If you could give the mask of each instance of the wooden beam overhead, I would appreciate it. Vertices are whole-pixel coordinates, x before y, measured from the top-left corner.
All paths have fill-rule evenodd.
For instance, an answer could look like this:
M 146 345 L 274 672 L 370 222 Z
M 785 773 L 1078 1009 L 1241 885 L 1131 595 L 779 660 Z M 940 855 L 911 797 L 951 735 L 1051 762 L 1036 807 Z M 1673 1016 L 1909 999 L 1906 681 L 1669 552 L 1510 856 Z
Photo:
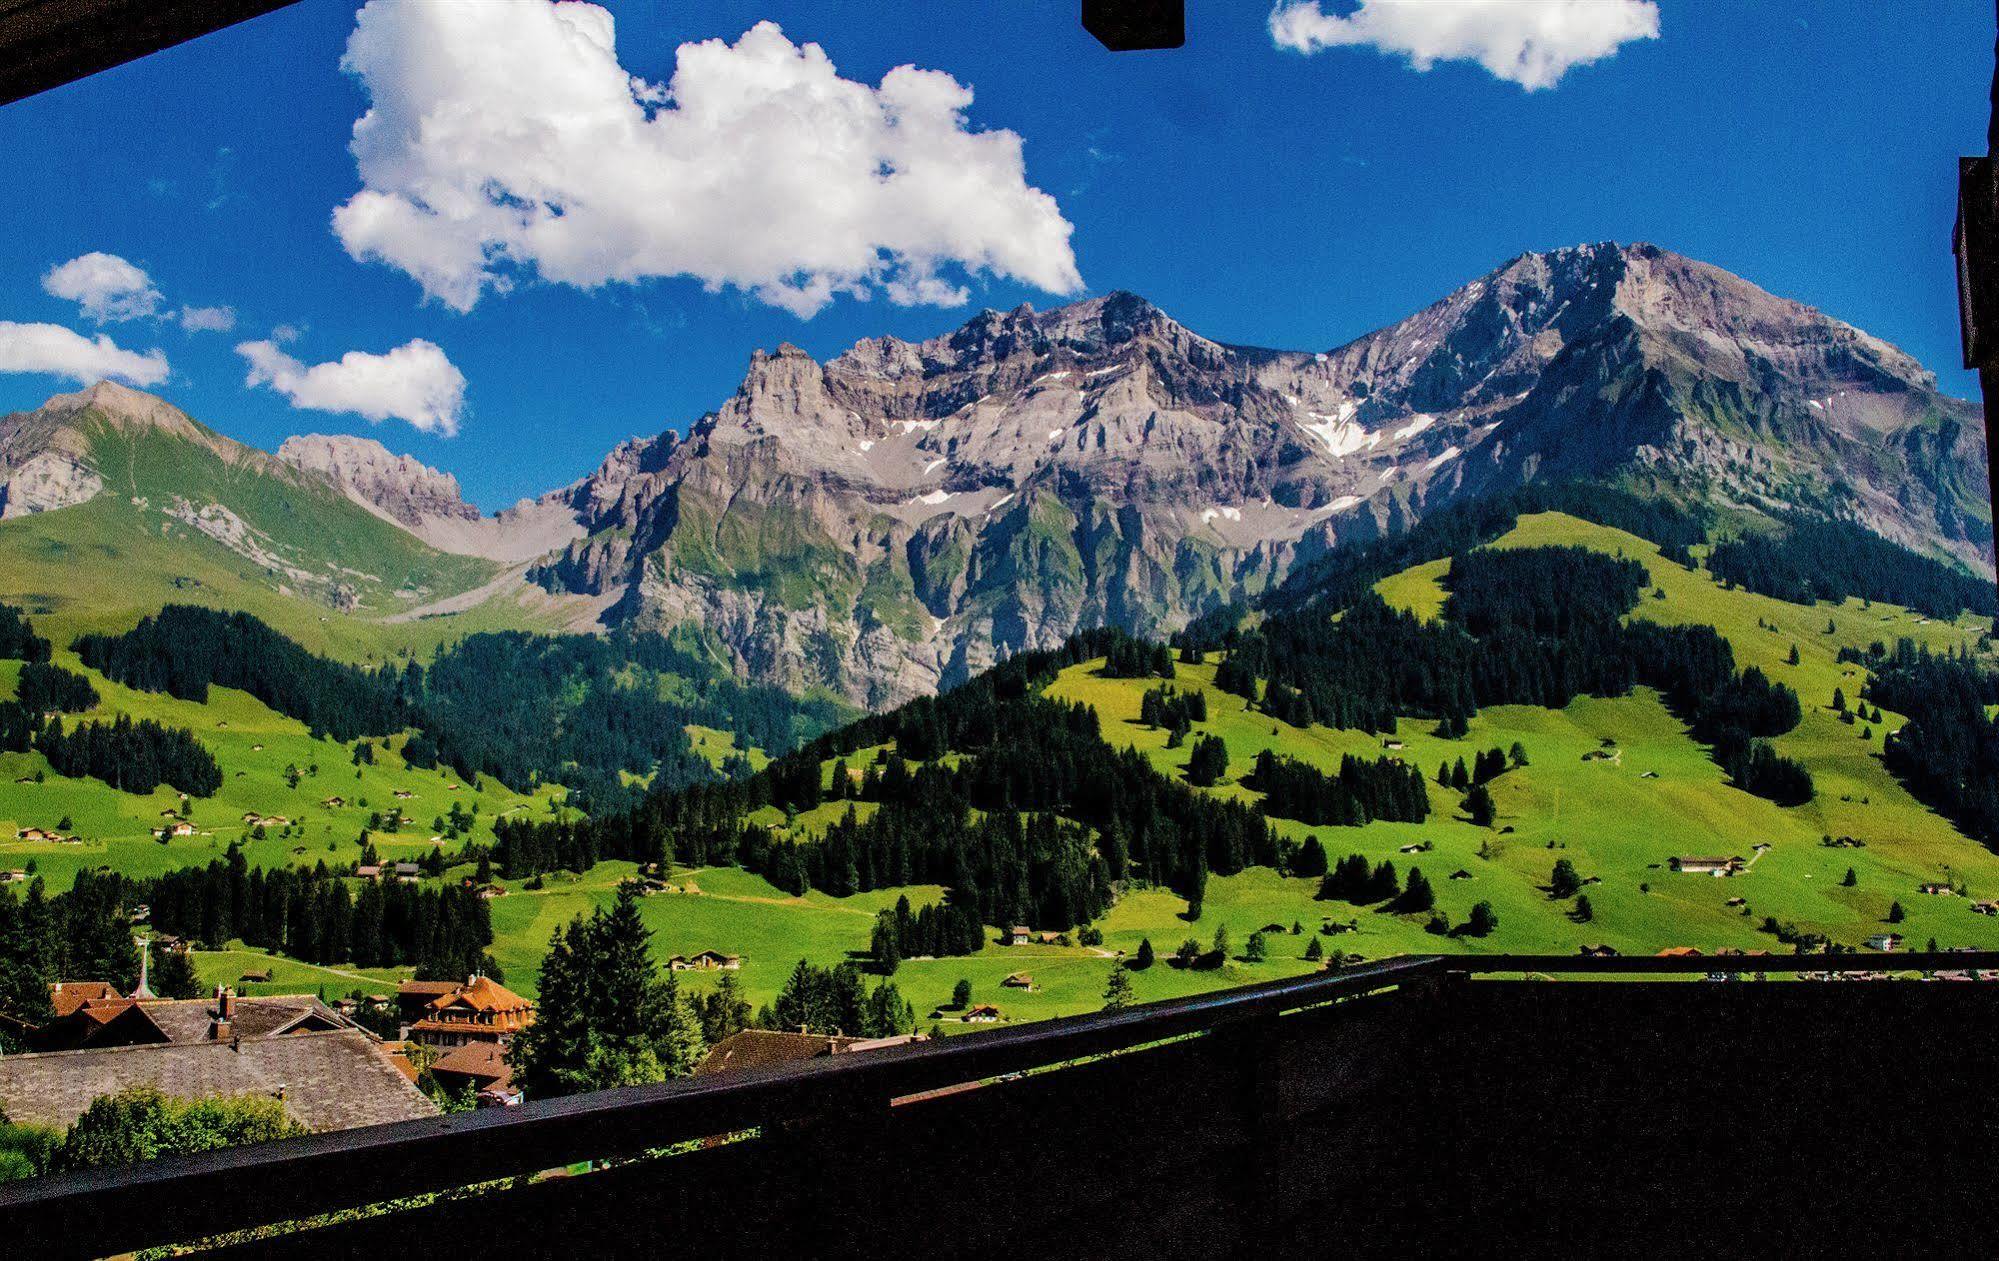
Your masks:
M 13 102 L 297 2 L 293 0 L 0 0 L 0 106 Z

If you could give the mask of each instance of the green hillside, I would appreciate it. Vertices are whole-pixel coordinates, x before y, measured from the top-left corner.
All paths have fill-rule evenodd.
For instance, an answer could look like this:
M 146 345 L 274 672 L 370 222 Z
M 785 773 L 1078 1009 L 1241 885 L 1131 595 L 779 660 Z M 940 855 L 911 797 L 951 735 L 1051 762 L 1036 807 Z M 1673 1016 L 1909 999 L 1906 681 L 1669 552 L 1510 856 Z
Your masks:
M 1158 678 L 1110 677 L 1103 658 L 1001 668 L 994 677 L 1035 678 L 1048 701 L 1088 706 L 1105 741 L 1138 752 L 1161 781 L 1182 782 L 1191 746 L 1210 735 L 1227 744 L 1227 772 L 1200 797 L 1255 806 L 1262 796 L 1241 782 L 1266 749 L 1332 773 L 1346 756 L 1400 759 L 1424 773 L 1431 812 L 1423 822 L 1333 827 L 1270 819 L 1281 839 L 1317 838 L 1334 862 L 1351 853 L 1425 873 L 1450 924 L 1464 924 L 1474 903 L 1488 903 L 1499 923 L 1487 937 L 1436 936 L 1427 916 L 1318 899 L 1319 879 L 1260 866 L 1207 877 L 1198 910 L 1165 886 L 1129 881 L 1106 911 L 1048 944 L 998 946 L 993 924 L 976 954 L 904 959 L 894 977 L 922 1020 L 958 1030 L 948 1000 L 959 979 L 1017 1021 L 1095 1009 L 1117 959 L 1149 940 L 1160 962 L 1130 975 L 1139 1001 L 1309 972 L 1308 951 L 1373 958 L 1412 951 L 1571 952 L 1590 943 L 1642 954 L 1676 946 L 1786 952 L 1765 919 L 1854 948 L 1892 928 L 1911 946 L 1999 945 L 1999 919 L 1974 914 L 1971 902 L 1999 896 L 1999 859 L 1909 796 L 1879 763 L 1880 739 L 1904 720 L 1845 724 L 1830 707 L 1835 688 L 1857 702 L 1865 671 L 1836 654 L 1905 638 L 1932 649 L 1986 651 L 1980 620 L 1941 621 L 1880 604 L 1800 605 L 1725 587 L 1634 535 L 1554 512 L 1523 515 L 1495 548 L 1579 547 L 1642 564 L 1645 589 L 1632 618 L 1716 628 L 1743 667 L 1754 665 L 1803 699 L 1803 720 L 1772 743 L 1810 772 L 1817 791 L 1809 803 L 1785 808 L 1737 788 L 1654 690 L 1578 698 L 1560 709 L 1488 704 L 1471 717 L 1461 739 L 1440 738 L 1435 718 L 1400 720 L 1392 734 L 1291 725 L 1215 684 L 1222 655 L 1174 667 L 1173 689 L 1202 696 L 1207 713 L 1178 748 L 1139 715 Z M 137 799 L 79 781 L 11 782 L 42 767 L 37 754 L 0 756 L 0 822 L 49 827 L 65 811 L 91 842 L 82 847 L 0 844 L 0 862 L 31 855 L 51 877 L 101 863 L 137 875 L 216 856 L 251 810 L 305 817 L 305 839 L 252 841 L 253 864 L 350 860 L 367 813 L 412 790 L 418 819 L 469 793 L 448 775 L 393 770 L 395 756 L 355 770 L 349 747 L 318 740 L 242 694 L 218 690 L 204 707 L 122 689 L 92 675 L 108 709 L 195 727 L 225 765 L 224 791 L 192 811 L 206 835 L 160 845 L 147 835 L 172 793 Z M 939 901 L 940 884 L 888 885 L 846 895 L 780 888 L 768 857 L 728 865 L 690 858 L 684 858 L 640 907 L 659 956 L 712 948 L 744 956 L 738 979 L 752 1005 L 771 1001 L 800 957 L 824 966 L 868 958 L 876 914 L 906 895 L 917 908 Z M 803 755 L 767 764 L 743 787 L 741 821 L 779 847 L 820 847 L 847 822 L 880 823 L 883 802 L 831 795 L 842 766 L 851 789 L 901 758 L 900 746 L 880 736 L 908 716 L 866 721 Z M 492 951 L 515 987 L 532 995 L 550 932 L 574 916 L 606 903 L 638 866 L 623 858 L 575 870 L 509 870 L 501 852 Z M 374 989 L 391 984 L 395 970 L 308 965 L 234 947 L 197 956 L 205 980 L 228 980 L 269 965 L 274 988 Z M 1438 767 L 1517 745 L 1526 758 L 1489 781 L 1498 817 L 1486 828 L 1467 818 L 1464 792 L 1437 784 Z M 1449 560 L 1412 565 L 1374 584 L 1389 603 L 1435 619 L 1445 607 Z M 525 799 L 488 784 L 474 837 L 484 839 L 503 810 L 550 818 L 550 793 Z M 1587 923 L 1546 889 L 1558 859 L 1574 865 L 1595 913 Z M 1169 968 L 1165 958 L 1190 939 L 1207 951 L 1222 931 L 1232 947 L 1226 964 L 1209 970 Z M 1747 869 L 1728 879 L 1672 872 L 1674 856 L 1741 856 Z M 975 767 L 985 754 L 956 746 L 909 753 L 908 770 Z M 693 748 L 718 764 L 736 750 L 725 732 L 693 727 Z M 422 852 L 429 830 L 379 841 L 386 855 Z M 283 767 L 317 761 L 321 773 L 289 789 Z M 1921 894 L 1927 882 L 1953 884 L 1969 896 Z M 1266 930 L 1262 961 L 1242 957 L 1257 931 Z M 960 713 L 977 713 L 989 701 L 946 698 Z M 799 769 L 819 786 L 796 805 Z M 351 799 L 332 811 L 317 804 L 334 792 Z M 1016 972 L 1032 977 L 1027 989 L 1001 985 Z M 713 976 L 685 976 L 698 992 Z
M 179 794 L 167 786 L 145 795 L 117 791 L 97 780 L 57 776 L 42 753 L 0 753 L 0 868 L 33 868 L 55 889 L 66 888 L 77 871 L 102 866 L 135 877 L 210 862 L 239 839 L 252 866 L 355 862 L 371 814 L 387 815 L 400 807 L 407 819 L 396 833 L 376 827 L 371 836 L 385 861 L 416 861 L 432 849 L 433 823 L 459 803 L 475 820 L 462 839 L 490 839 L 494 819 L 528 811 L 547 816 L 563 791 L 554 785 L 523 796 L 488 778 L 473 787 L 448 770 L 415 771 L 393 753 L 405 737 L 376 742 L 376 761 L 354 765 L 354 746 L 312 737 L 304 724 L 279 714 L 242 692 L 215 687 L 204 705 L 118 686 L 58 647 L 54 663 L 86 676 L 101 698 L 99 706 L 73 719 L 104 721 L 121 714 L 191 730 L 223 767 L 223 787 L 212 797 L 191 799 L 185 817 L 197 834 L 160 841 L 153 834 L 181 807 Z M 52 830 L 66 817 L 79 844 L 19 841 L 16 833 L 29 828 Z M 14 696 L 21 662 L 0 660 L 0 700 Z M 246 813 L 289 818 L 292 828 L 266 827 L 263 840 L 242 819 Z M 296 785 L 290 782 L 288 767 L 300 772 Z
M 569 618 L 555 598 L 520 588 L 497 594 L 460 613 L 402 621 L 388 619 L 442 598 L 479 588 L 501 573 L 495 562 L 440 552 L 348 499 L 329 484 L 188 422 L 187 433 L 118 420 L 87 410 L 70 423 L 105 486 L 85 503 L 0 522 L 0 601 L 23 607 L 60 643 L 86 632 L 121 630 L 172 601 L 250 612 L 308 648 L 352 661 L 386 660 L 485 629 L 561 629 Z
M 1857 699 L 1862 671 L 1834 660 L 1839 649 L 1907 636 L 1936 649 L 1975 645 L 1986 625 L 1973 619 L 1947 624 L 1883 605 L 1798 606 L 1721 586 L 1662 557 L 1657 547 L 1635 536 L 1559 514 L 1534 514 L 1498 541 L 1497 547 L 1578 545 L 1639 560 L 1664 598 L 1645 597 L 1636 615 L 1666 623 L 1709 624 L 1728 638 L 1741 665 L 1754 665 L 1797 690 L 1808 708 L 1798 729 L 1773 743 L 1809 768 L 1819 791 L 1806 806 L 1785 809 L 1734 788 L 1651 691 L 1620 698 L 1582 698 L 1560 711 L 1510 706 L 1483 708 L 1462 740 L 1437 740 L 1430 721 L 1400 723 L 1392 753 L 1433 774 L 1440 763 L 1520 742 L 1530 763 L 1492 782 L 1503 836 L 1464 820 L 1460 794 L 1431 784 L 1433 816 L 1422 824 L 1377 823 L 1353 830 L 1278 823 L 1290 836 L 1318 835 L 1331 855 L 1354 852 L 1424 869 L 1454 923 L 1478 900 L 1491 901 L 1501 925 L 1478 949 L 1567 953 L 1584 944 L 1606 943 L 1630 954 L 1680 945 L 1789 950 L 1756 928 L 1767 915 L 1853 946 L 1882 930 L 1890 902 L 1900 900 L 1909 918 L 1893 928 L 1915 945 L 1999 945 L 1999 921 L 1970 912 L 1971 901 L 1999 897 L 1999 859 L 1910 797 L 1879 763 L 1880 729 L 1867 741 L 1829 709 L 1835 687 Z M 1266 748 L 1333 771 L 1344 754 L 1384 756 L 1384 739 L 1356 731 L 1289 727 L 1212 686 L 1214 666 L 1179 666 L 1175 687 L 1205 692 L 1212 720 L 1196 729 L 1222 736 L 1230 753 L 1230 783 L 1213 791 L 1253 801 L 1258 795 L 1235 783 Z M 1166 748 L 1167 733 L 1137 724 L 1147 680 L 1101 678 L 1088 664 L 1067 669 L 1050 694 L 1088 703 L 1104 717 L 1107 737 L 1143 750 L 1164 773 L 1179 774 L 1188 754 Z M 1360 933 L 1339 938 L 1343 948 L 1370 955 L 1468 946 L 1430 935 L 1414 920 L 1362 911 Z M 1442 607 L 1447 559 L 1410 569 L 1377 584 L 1390 602 L 1428 616 Z M 1579 925 L 1543 892 L 1555 859 L 1567 857 L 1590 885 L 1595 919 Z M 1754 856 L 1749 873 L 1733 879 L 1676 875 L 1666 865 L 1676 855 Z M 1286 881 L 1298 887 L 1292 901 L 1268 903 L 1273 910 L 1345 905 L 1310 902 L 1309 881 Z M 1963 883 L 1970 898 L 1919 895 L 1919 883 Z M 1862 840 L 1866 848 L 1826 848 L 1826 835 Z M 1428 841 L 1434 850 L 1404 855 L 1402 847 Z M 1840 885 L 1850 866 L 1858 883 Z M 1786 664 L 1795 642 L 1800 665 Z
M 1207 947 L 1223 927 L 1238 953 L 1253 931 L 1275 925 L 1265 960 L 1204 972 L 1158 966 L 1132 975 L 1140 1000 L 1305 972 L 1304 949 L 1327 920 L 1353 928 L 1319 939 L 1324 950 L 1374 957 L 1414 951 L 1571 952 L 1588 943 L 1641 954 L 1675 946 L 1789 952 L 1760 927 L 1766 917 L 1856 948 L 1876 932 L 1899 931 L 1911 946 L 1999 945 L 1999 921 L 1972 912 L 1972 901 L 1999 896 L 1999 859 L 1915 801 L 1879 764 L 1880 737 L 1903 721 L 1893 713 L 1864 740 L 1865 724 L 1844 725 L 1829 708 L 1834 688 L 1857 700 L 1862 672 L 1835 659 L 1839 649 L 1906 637 L 1937 650 L 1978 645 L 1983 622 L 1942 622 L 1883 605 L 1800 606 L 1723 586 L 1662 556 L 1655 545 L 1623 532 L 1554 513 L 1527 515 L 1494 545 L 1505 548 L 1575 545 L 1640 561 L 1648 589 L 1634 617 L 1715 626 L 1739 658 L 1797 689 L 1807 709 L 1800 725 L 1774 743 L 1809 769 L 1818 791 L 1807 805 L 1785 808 L 1737 789 L 1653 691 L 1578 699 L 1560 711 L 1519 705 L 1482 708 L 1461 740 L 1438 739 L 1434 720 L 1404 720 L 1392 736 L 1287 725 L 1214 686 L 1215 664 L 1177 666 L 1174 688 L 1203 693 L 1210 713 L 1181 748 L 1167 749 L 1168 733 L 1139 724 L 1141 698 L 1160 681 L 1105 677 L 1101 659 L 1067 666 L 1046 694 L 1092 707 L 1109 741 L 1141 751 L 1161 774 L 1179 779 L 1194 738 L 1217 734 L 1228 744 L 1229 775 L 1207 795 L 1253 803 L 1260 796 L 1238 782 L 1266 748 L 1332 772 L 1345 754 L 1404 758 L 1432 779 L 1428 821 L 1314 828 L 1280 818 L 1272 823 L 1292 839 L 1316 835 L 1334 859 L 1351 852 L 1425 871 L 1450 922 L 1462 923 L 1474 902 L 1489 902 L 1500 923 L 1487 938 L 1440 937 L 1425 931 L 1425 918 L 1316 899 L 1318 881 L 1261 868 L 1209 879 L 1197 920 L 1185 900 L 1160 888 L 1127 890 L 1098 922 L 1103 945 L 988 946 L 974 956 L 904 961 L 895 979 L 924 1017 L 945 1003 L 958 977 L 1018 1020 L 1095 1008 L 1117 952 L 1149 939 L 1161 957 L 1190 937 Z M 746 955 L 741 981 L 754 1003 L 771 998 L 798 956 L 823 964 L 866 955 L 870 917 L 890 892 L 793 898 L 745 871 L 707 868 L 692 875 L 703 895 L 657 895 L 644 905 L 662 952 L 711 947 Z M 608 898 L 621 868 L 607 863 L 566 888 L 555 916 L 525 898 L 495 916 L 501 958 L 531 960 L 560 915 Z M 1489 829 L 1465 819 L 1461 793 L 1434 785 L 1438 765 L 1519 743 L 1528 763 L 1491 781 L 1499 816 Z M 849 813 L 870 818 L 876 803 L 831 801 L 794 813 L 767 807 L 752 817 L 791 841 L 811 840 Z M 1443 606 L 1448 560 L 1402 570 L 1377 586 L 1395 604 L 1433 615 Z M 1552 900 L 1546 889 L 1556 859 L 1574 864 L 1595 912 L 1588 924 L 1573 919 L 1574 899 Z M 1733 879 L 1673 873 L 1672 857 L 1740 854 L 1750 865 Z M 1925 882 L 1957 884 L 1969 897 L 1920 894 Z M 1033 990 L 999 987 L 1015 971 L 1033 974 Z M 872 748 L 849 757 L 850 769 L 876 760 Z M 1822 845 L 1824 836 L 1853 838 L 1865 847 Z M 1900 924 L 1884 923 L 1894 901 L 1907 912 Z M 750 886 L 749 901 L 714 895 Z

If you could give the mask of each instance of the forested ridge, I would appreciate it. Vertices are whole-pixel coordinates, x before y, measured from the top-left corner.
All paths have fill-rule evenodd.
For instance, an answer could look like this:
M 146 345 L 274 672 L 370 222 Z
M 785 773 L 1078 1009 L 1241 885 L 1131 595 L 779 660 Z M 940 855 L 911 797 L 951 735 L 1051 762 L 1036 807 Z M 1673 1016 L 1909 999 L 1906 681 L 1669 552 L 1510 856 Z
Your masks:
M 1955 822 L 1965 833 L 1999 851 L 1999 720 L 1988 716 L 1988 707 L 1999 703 L 1999 675 L 1960 655 L 1940 656 L 1920 650 L 1903 639 L 1890 654 L 1856 658 L 1871 667 L 1872 676 L 1862 693 L 1868 701 L 1909 716 L 1907 724 L 1883 740 L 1883 761 L 1915 797 Z
M 1850 523 L 1794 515 L 1775 533 L 1746 535 L 1714 546 L 1707 559 L 1708 570 L 1719 580 L 1786 601 L 1805 604 L 1820 600 L 1838 602 L 1854 597 L 1900 605 L 1931 617 L 1950 619 L 1967 610 L 1989 617 L 1999 612 L 1999 589 L 1992 581 L 1925 556 L 1921 556 Z
M 980 923 L 1068 929 L 1099 916 L 1127 881 L 1167 887 L 1198 903 L 1208 877 L 1259 865 L 1290 870 L 1298 851 L 1271 831 L 1263 813 L 1327 827 L 1427 817 L 1422 772 L 1395 759 L 1346 759 L 1335 774 L 1266 755 L 1243 782 L 1264 796 L 1255 807 L 1191 790 L 1218 777 L 1200 771 L 1208 752 L 1226 768 L 1226 751 L 1208 735 L 1197 741 L 1184 783 L 1158 773 L 1141 754 L 1107 744 L 1093 711 L 1039 695 L 1062 668 L 1101 657 L 1110 676 L 1172 679 L 1173 658 L 1114 630 L 1081 633 L 1058 650 L 1021 654 L 958 688 L 833 730 L 745 781 L 652 793 L 636 810 L 582 821 L 505 821 L 493 857 L 513 877 L 620 857 L 648 863 L 737 863 L 793 893 L 813 888 L 837 895 L 914 883 L 944 884 L 948 902 L 926 922 L 897 922 L 896 952 L 952 953 L 977 949 Z M 1316 593 L 1301 590 L 1253 631 L 1225 631 L 1215 682 L 1286 722 L 1390 732 L 1399 718 L 1429 716 L 1451 737 L 1485 704 L 1563 707 L 1579 695 L 1620 695 L 1641 684 L 1656 688 L 1740 787 L 1789 805 L 1811 798 L 1810 776 L 1766 743 L 1800 721 L 1798 697 L 1754 668 L 1738 672 L 1730 644 L 1712 629 L 1627 621 L 1647 583 L 1639 563 L 1580 548 L 1474 549 L 1455 554 L 1443 614 L 1431 623 L 1389 608 L 1368 588 L 1334 618 Z M 843 799 L 876 803 L 870 814 L 850 810 L 810 840 L 780 839 L 748 817 L 769 806 L 794 814 Z M 1166 683 L 1146 694 L 1146 720 L 1181 731 L 1193 718 Z M 1183 642 L 1182 654 L 1199 659 L 1205 649 Z
M 1801 711 L 1795 694 L 1753 668 L 1737 674 L 1729 642 L 1710 628 L 1624 620 L 1639 602 L 1646 575 L 1639 563 L 1580 548 L 1479 549 L 1453 556 L 1442 616 L 1431 622 L 1389 607 L 1370 588 L 1334 622 L 1310 599 L 1250 630 L 1227 635 L 1228 655 L 1217 667 L 1216 683 L 1283 721 L 1390 733 L 1402 715 L 1436 719 L 1440 735 L 1462 736 L 1470 717 L 1485 705 L 1518 704 L 1560 709 L 1580 695 L 1621 696 L 1640 683 L 1658 690 L 1740 787 L 1789 806 L 1811 799 L 1810 780 L 1803 768 L 1777 756 L 1764 741 L 1796 727 Z
M 733 730 L 740 746 L 781 752 L 840 717 L 835 707 L 716 677 L 716 667 L 656 635 L 548 636 L 506 631 L 474 635 L 440 651 L 430 662 L 366 669 L 313 655 L 248 614 L 172 605 L 120 635 L 84 635 L 74 646 L 86 664 L 124 685 L 202 703 L 211 685 L 238 688 L 337 742 L 413 730 L 403 755 L 412 766 L 449 765 L 468 778 L 485 774 L 523 791 L 538 781 L 562 781 L 585 808 L 608 809 L 631 800 L 619 772 L 651 773 L 658 784 L 671 787 L 713 779 L 714 769 L 692 749 L 684 727 L 695 722 Z M 669 699 L 662 693 L 669 680 L 699 680 L 688 699 Z
M 16 608 L 0 604 L 0 657 L 22 660 L 15 699 L 0 702 L 0 752 L 39 751 L 59 775 L 96 778 L 118 790 L 140 794 L 152 792 L 164 782 L 191 796 L 209 796 L 221 787 L 223 773 L 211 754 L 189 731 L 119 714 L 109 722 L 84 720 L 66 727 L 58 715 L 88 710 L 98 703 L 97 693 L 82 676 L 49 664 L 51 645 Z
M 1158 775 L 1139 752 L 1115 749 L 1101 738 L 1095 711 L 1046 699 L 1038 692 L 1065 666 L 1131 649 L 1120 631 L 1080 633 L 1061 649 L 1019 655 L 950 692 L 861 720 L 821 737 L 745 781 L 651 794 L 636 811 L 579 821 L 504 821 L 496 825 L 495 860 L 513 877 L 558 867 L 581 868 L 602 858 L 738 864 L 795 893 L 811 887 L 837 894 L 916 883 L 940 883 L 950 890 L 940 940 L 975 949 L 972 925 L 1026 923 L 1057 929 L 1082 924 L 1107 910 L 1118 884 L 1131 879 L 1166 887 L 1198 902 L 1208 876 L 1279 864 L 1285 851 L 1265 820 L 1242 803 L 1219 800 Z M 814 841 L 788 842 L 745 820 L 763 806 L 803 811 L 830 799 L 874 802 L 880 807 L 865 818 L 850 810 Z M 855 766 L 847 759 L 886 744 L 894 747 Z M 829 788 L 821 766 L 835 760 Z

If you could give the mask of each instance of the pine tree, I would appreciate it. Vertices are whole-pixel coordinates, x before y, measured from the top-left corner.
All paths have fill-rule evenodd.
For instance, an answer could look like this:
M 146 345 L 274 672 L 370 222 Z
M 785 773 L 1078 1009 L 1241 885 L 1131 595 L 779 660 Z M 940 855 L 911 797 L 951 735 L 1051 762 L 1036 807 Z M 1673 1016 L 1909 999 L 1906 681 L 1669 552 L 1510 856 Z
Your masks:
M 1218 783 L 1227 774 L 1228 754 L 1224 741 L 1218 736 L 1204 736 L 1195 742 L 1186 770 L 1187 782 L 1196 787 L 1211 787 Z
M 1899 901 L 1892 901 L 1887 916 L 1887 922 L 1894 924 L 1902 923 L 1906 917 L 1905 909 Z
M 1483 937 L 1490 934 L 1498 926 L 1498 919 L 1489 902 L 1481 901 L 1473 906 L 1462 930 L 1466 936 Z
M 1491 827 L 1496 817 L 1496 808 L 1488 788 L 1481 784 L 1472 787 L 1465 797 L 1465 804 L 1470 821 L 1476 826 Z
M 658 1081 L 691 1073 L 702 1049 L 700 1029 L 680 995 L 675 974 L 661 975 L 651 956 L 650 935 L 638 913 L 636 884 L 626 882 L 609 910 L 599 906 L 587 921 L 580 916 L 554 934 L 542 973 L 536 1023 L 517 1035 L 513 1058 L 530 1093 L 543 1096 Z
M 1571 918 L 1578 923 L 1585 923 L 1593 921 L 1594 916 L 1592 903 L 1589 897 L 1585 894 L 1578 897 Z
M 1308 836 L 1291 863 L 1291 874 L 1298 877 L 1317 878 L 1324 876 L 1328 868 L 1328 859 L 1323 846 L 1315 833 Z
M 1854 868 L 1849 867 L 1841 881 L 1842 886 L 1850 888 L 1858 886 L 1857 873 Z
M 163 999 L 188 999 L 203 996 L 203 987 L 191 964 L 188 952 L 181 950 L 168 950 L 162 949 L 153 954 L 148 980 L 152 991 Z
M 1433 888 L 1418 867 L 1411 867 L 1404 889 L 1391 906 L 1392 910 L 1398 913 L 1420 913 L 1430 911 L 1435 906 L 1435 896 Z
M 1582 882 L 1573 864 L 1566 858 L 1556 859 L 1552 872 L 1549 889 L 1551 898 L 1558 900 L 1566 899 L 1576 895 L 1582 887 Z
M 1111 970 L 1104 994 L 1103 1010 L 1108 1012 L 1122 1010 L 1130 1006 L 1134 1000 L 1134 988 L 1128 971 L 1122 967 L 1114 965 Z
M 1155 958 L 1154 948 L 1148 937 L 1142 939 L 1131 965 L 1135 970 L 1145 970 L 1154 966 Z
M 961 978 L 955 983 L 952 994 L 951 1005 L 953 1009 L 962 1010 L 969 1008 L 973 997 L 973 990 L 970 980 Z
M 1246 944 L 1243 958 L 1245 962 L 1254 963 L 1260 963 L 1265 961 L 1267 957 L 1267 945 L 1265 936 L 1261 931 L 1251 932 Z
M 705 997 L 695 1000 L 695 1007 L 699 1017 L 704 1042 L 712 1045 L 749 1026 L 751 1015 L 750 1005 L 742 996 L 740 986 L 734 973 L 725 971 L 716 985 Z
M 1371 904 L 1388 900 L 1397 896 L 1400 884 L 1396 870 L 1392 862 L 1384 860 L 1371 871 L 1367 878 L 1364 894 L 1358 901 Z
M 1304 959 L 1311 962 L 1321 962 L 1324 957 L 1324 949 L 1318 936 L 1314 935 L 1311 939 L 1303 955 Z

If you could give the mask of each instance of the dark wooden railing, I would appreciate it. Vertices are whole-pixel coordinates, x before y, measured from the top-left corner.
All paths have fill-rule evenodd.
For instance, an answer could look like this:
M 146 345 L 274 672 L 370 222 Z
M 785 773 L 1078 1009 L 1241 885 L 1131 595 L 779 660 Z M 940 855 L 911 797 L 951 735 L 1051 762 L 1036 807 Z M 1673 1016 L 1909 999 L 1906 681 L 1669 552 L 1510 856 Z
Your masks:
M 204 1238 L 400 1200 L 403 1206 L 234 1245 L 295 1256 L 446 1247 L 469 1240 L 527 1255 L 802 1251 L 813 1256 L 913 1251 L 1212 1256 L 1323 1243 L 1345 1252 L 1397 1247 L 1452 1250 L 1457 1231 L 1509 1231 L 1461 1247 L 1602 1249 L 1664 1240 L 1713 1247 L 1758 1224 L 1789 1189 L 1812 1207 L 1788 1239 L 1906 1244 L 1929 1226 L 1985 1224 L 1984 1210 L 1968 1202 L 1954 1217 L 1907 1177 L 1934 1174 L 1941 1126 L 1961 1125 L 1966 1152 L 1999 1133 L 1999 1103 L 1989 1102 L 1999 985 L 1908 982 L 1698 984 L 1700 974 L 1999 970 L 1999 954 L 1919 956 L 1414 957 L 1106 1013 L 999 1029 L 779 1069 L 683 1080 L 0 1186 L 0 1255 L 89 1256 Z M 1518 1221 L 1515 1213 L 1564 1185 L 1594 1202 Z M 1547 977 L 1618 975 L 1672 978 L 1549 985 Z M 1429 1180 L 1417 1212 L 1397 1177 Z M 583 1176 L 533 1177 L 581 1161 L 596 1165 Z M 1866 1165 L 1850 1187 L 1824 1169 Z M 1758 1196 L 1731 1194 L 1733 1173 L 1750 1178 Z M 1686 1213 L 1659 1211 L 1684 1196 Z

